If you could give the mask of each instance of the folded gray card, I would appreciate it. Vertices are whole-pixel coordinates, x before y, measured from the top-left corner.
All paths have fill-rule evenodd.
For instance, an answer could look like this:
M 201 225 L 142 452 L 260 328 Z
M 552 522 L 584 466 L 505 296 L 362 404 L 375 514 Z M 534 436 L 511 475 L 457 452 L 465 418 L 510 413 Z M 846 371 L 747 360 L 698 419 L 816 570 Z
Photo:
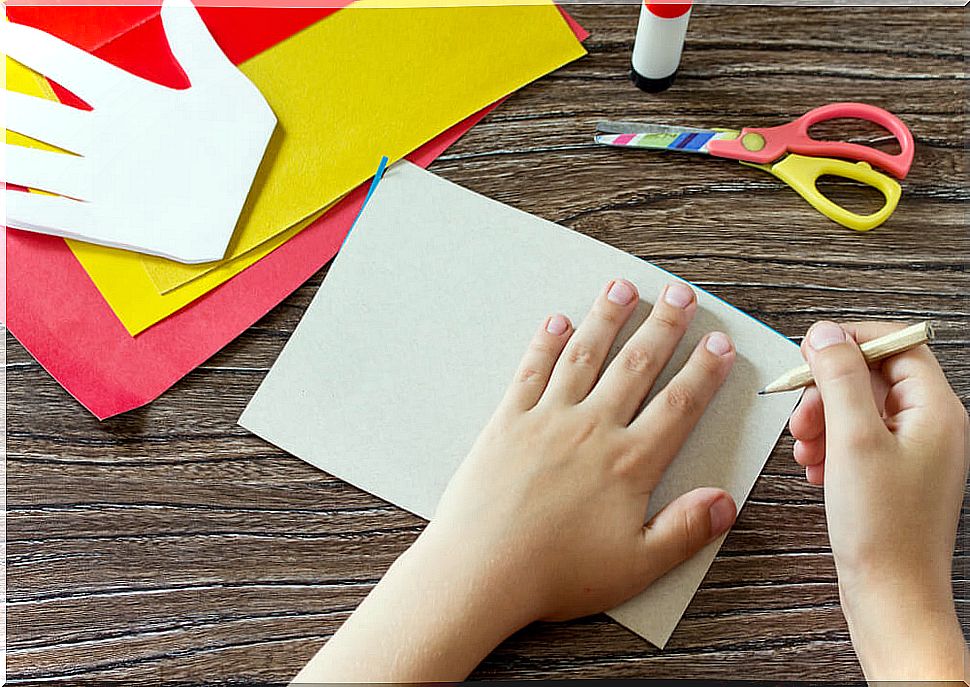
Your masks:
M 676 277 L 644 261 L 578 233 L 474 193 L 403 161 L 388 170 L 289 342 L 239 420 L 243 427 L 315 466 L 424 518 L 430 518 L 451 476 L 498 403 L 537 325 L 550 313 L 563 312 L 579 323 L 605 282 L 623 276 L 637 285 L 643 302 L 614 347 L 613 354 L 645 317 L 661 289 Z M 797 345 L 707 292 L 698 290 L 699 312 L 657 388 L 662 387 L 704 334 L 715 329 L 730 334 L 739 354 L 731 374 L 650 500 L 648 516 L 682 493 L 701 486 L 723 487 L 741 504 L 746 499 L 797 400 L 797 393 L 758 398 L 756 392 L 779 374 L 802 362 Z M 723 538 L 711 545 L 609 615 L 661 648 L 665 645 L 710 566 Z

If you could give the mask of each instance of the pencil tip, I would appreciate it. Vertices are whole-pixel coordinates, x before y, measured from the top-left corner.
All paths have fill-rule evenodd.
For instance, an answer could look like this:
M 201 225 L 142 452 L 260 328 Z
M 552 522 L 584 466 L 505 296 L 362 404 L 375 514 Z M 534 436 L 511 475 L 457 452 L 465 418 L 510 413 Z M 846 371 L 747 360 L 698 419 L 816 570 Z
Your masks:
M 757 395 L 762 396 L 766 395 L 766 391 L 767 390 L 763 389 L 759 391 L 758 390 Z

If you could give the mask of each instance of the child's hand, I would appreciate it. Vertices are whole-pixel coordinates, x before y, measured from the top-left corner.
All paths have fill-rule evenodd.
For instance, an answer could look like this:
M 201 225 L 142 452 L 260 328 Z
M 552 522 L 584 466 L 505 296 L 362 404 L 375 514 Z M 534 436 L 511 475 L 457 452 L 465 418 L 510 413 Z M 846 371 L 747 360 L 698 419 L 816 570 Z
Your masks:
M 617 333 L 637 307 L 636 288 L 622 280 L 605 286 L 588 316 L 575 332 L 565 316 L 553 316 L 540 326 L 503 401 L 448 486 L 426 536 L 447 541 L 450 548 L 471 560 L 471 565 L 506 584 L 524 613 L 523 621 L 567 619 L 609 609 L 626 600 L 728 530 L 737 512 L 732 497 L 720 489 L 698 489 L 675 500 L 643 526 L 649 497 L 730 370 L 736 354 L 729 339 L 719 332 L 706 336 L 671 382 L 639 413 L 643 401 L 679 343 L 697 309 L 694 293 L 682 283 L 668 286 L 647 319 L 600 377 L 601 370 Z
M 462 679 L 502 640 L 533 620 L 572 618 L 617 606 L 726 531 L 734 521 L 737 507 L 722 489 L 699 489 L 674 500 L 643 526 L 650 494 L 727 375 L 736 356 L 732 343 L 723 333 L 707 334 L 674 379 L 640 413 L 639 408 L 681 339 L 697 308 L 693 292 L 682 283 L 668 286 L 648 318 L 601 376 L 602 367 L 618 332 L 636 308 L 638 297 L 632 283 L 617 281 L 607 285 L 576 332 L 565 317 L 553 316 L 543 323 L 525 355 L 506 396 L 445 491 L 434 519 L 413 545 L 396 562 L 350 618 L 293 682 L 299 683 L 452 681 Z
M 965 646 L 956 619 L 951 590 L 951 562 L 967 473 L 968 449 L 967 414 L 929 349 L 924 346 L 886 360 L 874 370 L 869 370 L 856 343 L 882 336 L 901 327 L 880 322 L 840 326 L 822 321 L 811 328 L 802 347 L 818 386 L 808 389 L 790 421 L 795 460 L 805 467 L 808 481 L 824 485 L 826 514 L 844 609 L 862 665 L 870 679 L 960 679 Z

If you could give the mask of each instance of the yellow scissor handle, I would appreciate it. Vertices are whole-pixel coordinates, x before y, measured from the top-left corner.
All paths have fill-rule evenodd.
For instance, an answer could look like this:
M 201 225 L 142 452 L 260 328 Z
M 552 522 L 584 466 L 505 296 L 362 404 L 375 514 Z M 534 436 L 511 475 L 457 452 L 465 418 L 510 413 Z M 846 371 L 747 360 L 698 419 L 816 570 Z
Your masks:
M 838 159 L 813 157 L 791 154 L 773 165 L 743 164 L 768 171 L 789 185 L 821 213 L 839 224 L 860 232 L 868 231 L 883 224 L 895 211 L 902 193 L 899 182 L 875 170 L 866 162 L 852 163 Z M 830 200 L 817 189 L 817 180 L 824 176 L 835 176 L 850 179 L 875 188 L 883 194 L 886 202 L 882 209 L 870 215 L 862 215 L 849 211 Z

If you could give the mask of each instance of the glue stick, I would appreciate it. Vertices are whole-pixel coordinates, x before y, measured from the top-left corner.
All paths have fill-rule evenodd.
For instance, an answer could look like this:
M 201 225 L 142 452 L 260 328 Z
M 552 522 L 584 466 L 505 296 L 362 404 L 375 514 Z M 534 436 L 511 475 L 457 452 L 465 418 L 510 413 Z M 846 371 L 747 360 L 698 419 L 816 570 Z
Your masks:
M 647 92 L 656 93 L 668 89 L 674 82 L 681 58 L 691 11 L 691 2 L 681 2 L 677 3 L 643 0 L 632 58 L 631 79 L 636 86 Z

